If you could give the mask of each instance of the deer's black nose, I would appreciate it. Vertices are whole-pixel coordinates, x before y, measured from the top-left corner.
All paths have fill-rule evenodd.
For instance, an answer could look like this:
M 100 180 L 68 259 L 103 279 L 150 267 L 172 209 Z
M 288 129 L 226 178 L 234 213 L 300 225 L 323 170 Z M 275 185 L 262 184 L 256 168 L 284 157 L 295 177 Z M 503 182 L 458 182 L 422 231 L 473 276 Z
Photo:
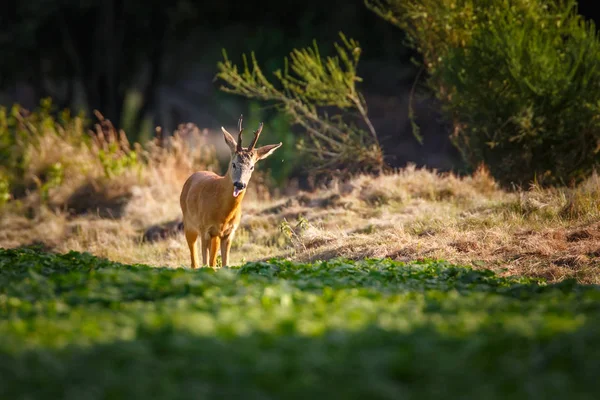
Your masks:
M 246 188 L 246 184 L 241 182 L 234 182 L 234 188 L 239 189 L 237 190 L 242 190 Z

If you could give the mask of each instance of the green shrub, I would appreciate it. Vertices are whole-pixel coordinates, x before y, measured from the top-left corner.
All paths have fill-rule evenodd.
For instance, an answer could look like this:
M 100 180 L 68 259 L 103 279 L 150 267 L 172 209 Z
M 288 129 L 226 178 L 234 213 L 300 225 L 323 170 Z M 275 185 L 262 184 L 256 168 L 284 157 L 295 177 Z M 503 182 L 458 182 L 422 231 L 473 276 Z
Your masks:
M 267 102 L 273 104 L 287 116 L 292 123 L 300 126 L 306 135 L 298 141 L 298 146 L 305 156 L 309 157 L 311 173 L 327 175 L 336 170 L 348 174 L 378 171 L 383 167 L 383 156 L 376 133 L 367 115 L 367 106 L 361 93 L 357 90 L 356 83 L 362 79 L 355 73 L 361 52 L 359 43 L 340 34 L 342 43 L 335 43 L 336 57 L 322 57 L 316 44 L 312 47 L 301 49 L 294 49 L 285 61 L 285 68 L 274 72 L 278 87 L 266 78 L 252 53 L 250 66 L 245 55 L 243 56 L 244 64 L 241 70 L 224 54 L 224 61 L 218 63 L 219 72 L 216 76 L 226 84 L 220 89 L 224 91 Z M 358 115 L 360 121 L 352 121 L 350 117 L 351 113 Z
M 16 104 L 9 109 L 0 106 L 0 174 L 3 178 L 4 184 L 10 192 L 22 193 L 26 189 L 35 187 L 42 188 L 48 188 L 57 185 L 57 178 L 60 174 L 55 171 L 57 165 L 69 164 L 71 154 L 66 154 L 61 158 L 62 145 L 67 143 L 72 147 L 85 146 L 89 141 L 89 137 L 83 133 L 85 122 L 82 116 L 72 117 L 68 110 L 55 114 L 51 99 L 43 99 L 37 109 L 32 112 L 24 109 Z M 45 182 L 47 177 L 54 182 Z
M 486 163 L 494 177 L 504 184 L 536 182 L 543 184 L 562 184 L 580 181 L 591 173 L 600 159 L 600 42 L 594 25 L 577 14 L 575 1 L 509 0 L 460 1 L 440 0 L 434 1 L 388 0 L 381 2 L 366 1 L 369 6 L 391 22 L 406 30 L 413 45 L 423 54 L 425 66 L 429 73 L 428 83 L 442 103 L 445 116 L 454 123 L 453 141 L 471 167 Z
M 9 182 L 7 178 L 0 174 L 0 207 L 1 207 L 9 201 L 11 197 Z
M 63 183 L 64 177 L 64 170 L 63 166 L 59 161 L 49 166 L 46 172 L 46 176 L 43 182 L 39 180 L 37 182 L 41 200 L 45 202 L 49 199 L 49 193 L 50 189 L 58 187 Z
M 104 177 L 110 179 L 121 175 L 130 170 L 135 170 L 139 171 L 142 166 L 139 159 L 139 148 L 135 149 L 138 145 L 134 143 L 134 148 L 133 150 L 123 130 L 118 131 L 109 120 L 104 119 L 102 115 L 98 114 L 100 122 L 96 127 L 93 143 L 90 149 L 102 166 Z

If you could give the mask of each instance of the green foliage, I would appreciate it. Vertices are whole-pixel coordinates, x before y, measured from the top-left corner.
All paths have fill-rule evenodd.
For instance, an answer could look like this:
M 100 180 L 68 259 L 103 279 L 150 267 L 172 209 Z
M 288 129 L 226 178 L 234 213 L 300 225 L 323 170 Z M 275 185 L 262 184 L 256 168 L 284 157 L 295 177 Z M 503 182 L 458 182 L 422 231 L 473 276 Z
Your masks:
M 407 36 L 407 44 L 420 52 L 423 58 L 423 65 L 429 70 L 434 70 L 444 61 L 444 57 L 450 48 L 465 46 L 469 41 L 476 27 L 480 22 L 477 12 L 484 11 L 488 5 L 497 0 L 484 0 L 476 2 L 472 0 L 424 0 L 420 1 L 408 0 L 365 0 L 366 6 L 382 18 L 406 32 Z
M 105 177 L 110 178 L 121 175 L 128 170 L 141 167 L 138 161 L 137 153 L 133 151 L 123 151 L 118 142 L 110 142 L 106 148 L 98 150 L 98 156 L 99 160 L 102 165 Z
M 7 178 L 0 174 L 0 208 L 9 201 L 11 197 L 10 188 L 9 182 Z
M 45 254 L 32 249 L 0 250 L 0 398 L 9 398 L 249 398 L 312 398 L 377 399 L 392 398 L 427 399 L 431 398 L 500 399 L 594 398 L 600 395 L 597 376 L 600 371 L 600 290 L 566 281 L 552 286 L 526 278 L 501 278 L 488 271 L 477 271 L 439 261 L 426 261 L 406 264 L 383 260 L 348 261 L 342 259 L 303 265 L 286 261 L 257 262 L 217 271 L 157 268 L 114 263 L 83 253 Z
M 134 143 L 134 149 L 131 148 L 129 140 L 123 130 L 117 130 L 113 125 L 111 121 L 104 119 L 102 115 L 97 113 L 100 123 L 95 125 L 95 130 L 93 144 L 90 149 L 101 165 L 104 173 L 104 177 L 110 179 L 121 175 L 128 171 L 134 170 L 139 173 L 142 166 L 138 154 L 139 148 L 138 144 Z
M 83 145 L 89 142 L 88 137 L 82 133 L 84 122 L 83 116 L 72 117 L 67 110 L 57 114 L 51 100 L 47 98 L 41 101 L 39 107 L 32 113 L 16 104 L 9 110 L 5 107 L 0 107 L 0 174 L 9 190 L 19 192 L 26 186 L 34 182 L 38 186 L 46 190 L 59 184 L 62 179 L 62 166 L 60 162 L 49 165 L 39 165 L 40 170 L 32 170 L 31 164 L 38 165 L 40 158 L 40 152 L 46 150 L 44 140 L 49 139 L 55 142 L 67 142 L 76 146 Z M 53 148 L 53 152 L 59 152 L 59 148 Z
M 301 215 L 297 217 L 295 226 L 293 226 L 288 222 L 286 218 L 280 223 L 279 228 L 280 231 L 293 247 L 298 247 L 302 246 L 306 251 L 306 248 L 303 243 L 301 236 L 305 230 L 309 227 L 309 221 L 303 216 Z
M 474 1 L 435 0 L 419 1 L 388 0 L 384 1 L 367 1 L 368 5 L 383 17 L 407 31 L 414 46 L 423 54 L 424 64 L 429 73 L 429 85 L 442 101 L 445 114 L 454 124 L 453 142 L 473 168 L 483 162 L 488 165 L 494 177 L 504 184 L 537 182 L 543 184 L 562 184 L 580 181 L 590 174 L 599 161 L 600 125 L 600 42 L 594 24 L 576 14 L 576 1 L 551 2 L 540 0 L 496 0 Z
M 61 163 L 59 162 L 51 165 L 48 169 L 46 178 L 44 182 L 38 180 L 40 196 L 43 202 L 48 201 L 49 193 L 50 189 L 55 188 L 61 185 L 63 181 L 64 177 L 64 169 Z
M 279 89 L 265 76 L 252 52 L 250 66 L 244 53 L 243 58 L 244 65 L 241 71 L 228 58 L 224 51 L 224 61 L 218 63 L 218 77 L 227 84 L 220 89 L 227 92 L 272 103 L 289 117 L 292 123 L 301 126 L 306 133 L 308 141 L 299 140 L 299 148 L 312 159 L 310 169 L 317 173 L 321 172 L 328 173 L 336 169 L 350 173 L 362 171 L 379 171 L 383 164 L 382 154 L 376 133 L 367 115 L 367 108 L 363 97 L 356 87 L 356 83 L 362 80 L 355 73 L 362 49 L 357 42 L 340 34 L 342 42 L 335 45 L 337 56 L 322 58 L 316 43 L 312 47 L 293 50 L 285 61 L 284 70 L 276 70 L 274 74 L 280 85 Z M 358 113 L 367 130 L 343 119 L 351 111 Z M 330 117 L 328 110 L 335 112 Z

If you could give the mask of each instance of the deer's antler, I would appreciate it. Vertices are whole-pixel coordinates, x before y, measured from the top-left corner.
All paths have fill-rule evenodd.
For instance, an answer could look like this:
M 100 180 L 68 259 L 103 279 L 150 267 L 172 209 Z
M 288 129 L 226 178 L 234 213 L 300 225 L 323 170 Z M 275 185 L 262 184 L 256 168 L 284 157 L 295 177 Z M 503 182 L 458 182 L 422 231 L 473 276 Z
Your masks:
M 240 152 L 242 151 L 242 135 L 243 129 L 242 125 L 243 119 L 243 115 L 240 115 L 240 117 L 238 123 L 238 129 L 239 131 L 237 143 L 237 151 Z
M 263 127 L 263 123 L 261 122 L 258 129 L 254 132 L 254 138 L 249 148 L 248 149 L 249 151 L 253 150 L 258 140 L 260 134 L 261 134 Z

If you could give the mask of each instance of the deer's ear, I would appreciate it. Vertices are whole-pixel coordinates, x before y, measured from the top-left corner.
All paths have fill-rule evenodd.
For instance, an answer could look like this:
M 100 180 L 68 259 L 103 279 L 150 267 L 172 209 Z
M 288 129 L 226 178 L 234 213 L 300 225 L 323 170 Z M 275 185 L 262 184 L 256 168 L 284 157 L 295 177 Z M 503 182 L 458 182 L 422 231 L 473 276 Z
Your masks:
M 282 145 L 281 141 L 279 144 L 266 145 L 256 149 L 257 159 L 257 161 L 265 158 L 272 154 L 274 151 Z
M 232 153 L 236 151 L 237 142 L 235 140 L 231 134 L 227 131 L 226 131 L 224 127 L 221 127 L 224 137 L 226 143 L 230 149 Z

